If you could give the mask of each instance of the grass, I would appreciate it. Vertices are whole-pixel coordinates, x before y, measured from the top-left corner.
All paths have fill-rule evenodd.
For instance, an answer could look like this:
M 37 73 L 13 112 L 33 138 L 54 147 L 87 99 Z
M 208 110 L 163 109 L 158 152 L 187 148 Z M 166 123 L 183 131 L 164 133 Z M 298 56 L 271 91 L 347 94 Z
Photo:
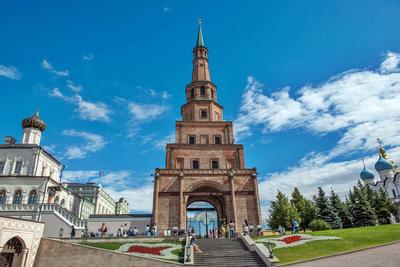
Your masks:
M 360 249 L 396 241 L 400 241 L 400 225 L 382 225 L 380 226 L 376 226 L 356 228 L 310 232 L 306 234 L 317 236 L 332 236 L 341 237 L 343 240 L 316 241 L 293 247 L 275 249 L 274 253 L 279 259 L 281 264 L 282 264 L 319 257 L 337 254 L 348 251 Z
M 123 245 L 127 243 L 136 243 L 134 242 L 83 242 L 80 244 L 92 247 L 104 249 L 113 251 L 117 250 Z M 184 253 L 183 244 L 181 249 L 172 250 L 174 251 L 170 252 L 177 256 L 180 258 L 176 261 L 183 263 Z M 182 244 L 182 241 L 166 240 L 164 240 L 160 242 L 139 242 L 142 243 L 165 243 Z

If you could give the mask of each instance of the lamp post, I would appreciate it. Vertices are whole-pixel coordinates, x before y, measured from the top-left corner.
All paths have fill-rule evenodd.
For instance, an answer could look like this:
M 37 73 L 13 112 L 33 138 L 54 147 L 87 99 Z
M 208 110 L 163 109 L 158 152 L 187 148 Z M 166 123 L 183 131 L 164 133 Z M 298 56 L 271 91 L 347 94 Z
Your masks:
M 269 243 L 268 241 L 267 246 L 269 253 L 269 257 L 270 259 L 274 258 L 273 253 L 273 245 L 270 241 Z

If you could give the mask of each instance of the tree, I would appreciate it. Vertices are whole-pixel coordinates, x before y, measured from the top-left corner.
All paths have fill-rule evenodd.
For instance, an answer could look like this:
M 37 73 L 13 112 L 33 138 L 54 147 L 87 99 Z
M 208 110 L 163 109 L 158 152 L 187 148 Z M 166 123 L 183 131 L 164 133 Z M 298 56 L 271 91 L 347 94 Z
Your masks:
M 268 223 L 272 229 L 277 229 L 280 225 L 286 228 L 286 229 L 290 228 L 291 221 L 294 219 L 299 220 L 299 216 L 297 212 L 295 207 L 290 203 L 286 195 L 279 191 L 277 192 L 276 200 L 271 202 L 271 206 L 269 209 L 269 216 Z
M 351 201 L 352 203 L 353 225 L 357 227 L 362 226 L 372 226 L 377 224 L 378 222 L 374 209 L 371 206 L 367 198 L 367 195 L 363 189 L 360 183 L 357 188 L 356 185 L 353 190 L 352 200 Z
M 396 207 L 394 203 L 390 200 L 386 192 L 381 188 L 378 192 L 374 192 L 375 194 L 375 212 L 377 216 L 379 224 L 389 224 L 390 222 L 390 218 L 392 214 L 396 214 Z
M 314 197 L 314 201 L 317 208 L 317 217 L 329 223 L 333 229 L 341 228 L 341 220 L 338 215 L 333 209 L 329 202 L 328 197 L 326 197 L 325 193 L 321 187 L 318 187 L 318 195 Z
M 307 199 L 300 193 L 299 189 L 295 187 L 293 193 L 292 191 L 292 196 L 291 203 L 296 209 L 300 217 L 300 226 L 305 230 L 306 227 L 309 227 L 309 223 L 316 218 L 316 208 L 313 202 Z
M 352 226 L 351 217 L 349 212 L 345 203 L 342 202 L 338 194 L 331 189 L 331 193 L 329 197 L 329 201 L 331 206 L 332 206 L 333 211 L 337 214 L 341 221 L 341 227 L 344 228 L 348 228 Z

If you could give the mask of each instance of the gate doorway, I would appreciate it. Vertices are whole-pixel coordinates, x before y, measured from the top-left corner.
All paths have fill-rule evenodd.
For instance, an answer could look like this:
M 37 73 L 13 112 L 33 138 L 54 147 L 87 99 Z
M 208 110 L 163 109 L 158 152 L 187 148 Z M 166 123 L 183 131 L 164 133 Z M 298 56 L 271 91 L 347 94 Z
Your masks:
M 187 224 L 187 232 L 193 231 L 197 236 L 208 237 L 218 235 L 219 224 L 218 223 L 218 214 L 216 208 L 210 203 L 206 201 L 195 201 L 188 205 L 186 217 L 187 219 L 186 226 Z

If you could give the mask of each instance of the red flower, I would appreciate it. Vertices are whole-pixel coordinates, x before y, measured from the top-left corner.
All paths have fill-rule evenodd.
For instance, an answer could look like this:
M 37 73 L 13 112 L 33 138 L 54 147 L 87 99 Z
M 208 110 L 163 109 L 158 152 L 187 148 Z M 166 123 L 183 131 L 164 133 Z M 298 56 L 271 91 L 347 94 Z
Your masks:
M 281 241 L 282 241 L 286 244 L 290 244 L 298 241 L 302 239 L 302 237 L 297 235 L 293 236 L 291 236 L 283 238 Z
M 147 247 L 143 246 L 136 245 L 129 247 L 129 248 L 127 252 L 145 254 L 149 254 L 156 255 L 160 256 L 161 254 L 160 253 L 162 250 L 170 248 L 171 247 L 166 246 L 162 247 Z

